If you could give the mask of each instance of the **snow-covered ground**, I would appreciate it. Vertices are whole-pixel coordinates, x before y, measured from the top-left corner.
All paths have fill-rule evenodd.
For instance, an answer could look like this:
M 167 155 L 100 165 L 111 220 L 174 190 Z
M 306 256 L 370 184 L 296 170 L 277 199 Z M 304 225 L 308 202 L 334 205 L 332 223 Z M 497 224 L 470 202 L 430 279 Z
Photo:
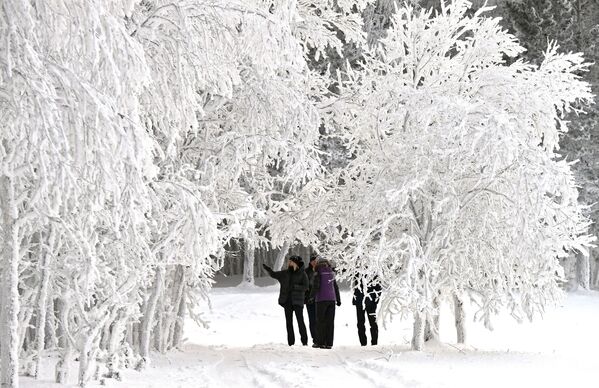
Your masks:
M 468 328 L 468 347 L 455 346 L 455 336 L 448 310 L 441 322 L 441 338 L 444 344 L 428 344 L 425 352 L 409 351 L 410 322 L 397 320 L 381 329 L 378 347 L 360 347 L 357 336 L 355 312 L 348 289 L 342 291 L 343 304 L 337 311 L 335 326 L 335 345 L 331 351 L 300 346 L 287 347 L 283 309 L 277 305 L 278 285 L 251 288 L 216 287 L 211 294 L 211 311 L 207 305 L 202 308 L 205 317 L 210 323 L 209 328 L 198 327 L 192 320 L 186 324 L 187 344 L 183 351 L 154 356 L 151 365 L 144 373 L 125 371 L 122 382 L 108 380 L 106 385 L 116 387 L 327 387 L 474 387 L 479 388 L 506 387 L 595 387 L 599 377 L 599 337 L 597 329 L 599 322 L 599 292 L 570 293 L 560 306 L 548 310 L 543 319 L 519 324 L 506 315 L 494 320 L 495 331 L 488 331 L 479 324 L 471 323 Z M 49 367 L 41 382 L 23 378 L 23 387 L 49 387 L 52 376 Z M 259 284 L 268 283 L 267 279 L 259 279 Z

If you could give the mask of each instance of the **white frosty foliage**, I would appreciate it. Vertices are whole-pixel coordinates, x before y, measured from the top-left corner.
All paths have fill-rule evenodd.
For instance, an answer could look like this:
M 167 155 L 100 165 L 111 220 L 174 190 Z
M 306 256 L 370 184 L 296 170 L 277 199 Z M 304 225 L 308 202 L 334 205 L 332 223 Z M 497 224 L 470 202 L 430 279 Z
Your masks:
M 480 11 L 467 17 L 469 4 L 462 0 L 443 5 L 441 14 L 397 7 L 385 37 L 365 50 L 364 13 L 375 6 L 390 7 L 396 3 L 365 0 L 262 0 L 240 1 L 209 0 L 17 1 L 3 2 L 0 12 L 0 117 L 4 126 L 0 134 L 0 200 L 1 228 L 0 344 L 3 385 L 18 386 L 18 370 L 37 376 L 44 351 L 57 350 L 56 381 L 67 382 L 71 361 L 79 359 L 78 383 L 84 385 L 98 374 L 100 364 L 107 377 L 117 377 L 122 367 L 144 368 L 153 349 L 163 352 L 182 345 L 184 316 L 196 317 L 193 307 L 208 295 L 214 273 L 223 265 L 225 246 L 233 239 L 242 239 L 251 263 L 253 248 L 265 244 L 289 246 L 295 239 L 331 252 L 347 276 L 378 277 L 385 289 L 381 303 L 381 316 L 410 313 L 415 316 L 413 347 L 421 348 L 424 333 L 434 327 L 441 299 L 452 300 L 462 322 L 462 298 L 468 294 L 479 307 L 476 316 L 490 325 L 490 316 L 506 305 L 517 319 L 530 318 L 560 294 L 558 258 L 573 250 L 584 252 L 592 239 L 586 235 L 587 220 L 581 215 L 569 161 L 559 160 L 555 154 L 560 134 L 568 129 L 563 114 L 592 99 L 589 88 L 577 75 L 588 67 L 580 54 L 560 54 L 552 44 L 539 68 L 511 59 L 523 51 L 514 39 Z M 320 125 L 342 137 L 351 162 L 324 180 L 318 147 Z M 342 55 L 350 45 L 356 56 L 343 72 L 318 74 L 306 65 Z
M 393 24 L 376 50 L 367 57 L 364 71 L 347 73 L 343 92 L 332 108 L 337 125 L 344 130 L 347 146 L 355 156 L 347 168 L 339 172 L 325 202 L 325 210 L 314 213 L 317 223 L 338 225 L 329 231 L 330 253 L 338 258 L 342 268 L 365 277 L 379 276 L 385 287 L 381 304 L 381 316 L 411 313 L 416 317 L 413 348 L 422 348 L 421 319 L 431 320 L 438 312 L 439 300 L 468 294 L 479 307 L 476 316 L 490 326 L 490 316 L 506 305 L 516 319 L 531 318 L 561 294 L 558 284 L 562 271 L 557 260 L 573 249 L 583 251 L 592 240 L 586 233 L 588 221 L 582 216 L 570 164 L 555 155 L 559 133 L 567 130 L 562 113 L 572 109 L 575 101 L 589 102 L 592 98 L 589 87 L 576 73 L 587 68 L 580 54 L 559 54 L 552 45 L 539 69 L 517 60 L 509 65 L 503 61 L 523 51 L 513 37 L 500 29 L 498 20 L 482 17 L 483 10 L 467 17 L 468 2 L 456 1 L 443 6 L 440 14 L 401 8 L 392 18 Z
M 327 56 L 326 48 L 334 49 L 341 57 L 344 44 L 352 42 L 358 45 L 365 43 L 365 35 L 361 13 L 368 5 L 377 2 L 373 0 L 297 0 L 297 14 L 294 19 L 294 31 L 299 37 L 306 51 L 314 50 L 316 61 L 322 56 Z
M 306 91 L 311 73 L 307 70 L 300 43 L 294 36 L 289 15 L 295 8 L 272 13 L 262 1 L 31 1 L 4 3 L 0 13 L 2 40 L 0 64 L 0 115 L 6 123 L 0 139 L 2 193 L 2 383 L 17 386 L 18 349 L 25 348 L 26 369 L 36 376 L 43 348 L 60 348 L 61 360 L 56 368 L 57 382 L 68 380 L 68 365 L 76 355 L 80 361 L 78 383 L 83 385 L 93 377 L 96 361 L 107 362 L 110 376 L 118 373 L 119 365 L 144 366 L 150 347 L 163 351 L 180 345 L 187 305 L 207 296 L 213 274 L 222 264 L 224 244 L 231 238 L 256 239 L 256 222 L 263 222 L 275 191 L 284 189 L 288 195 L 320 172 L 315 149 L 318 118 Z M 34 316 L 37 328 L 34 347 L 26 330 Z

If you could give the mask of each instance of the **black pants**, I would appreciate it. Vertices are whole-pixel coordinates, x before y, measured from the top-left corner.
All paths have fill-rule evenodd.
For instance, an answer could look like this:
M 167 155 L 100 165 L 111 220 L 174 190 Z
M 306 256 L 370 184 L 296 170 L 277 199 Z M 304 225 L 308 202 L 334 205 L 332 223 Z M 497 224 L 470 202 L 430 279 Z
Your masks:
M 365 314 L 368 318 L 370 327 L 371 339 L 371 345 L 377 345 L 378 341 L 378 326 L 376 320 L 376 313 L 377 303 L 366 303 L 365 310 L 363 305 L 360 303 L 356 304 L 357 322 L 358 334 L 361 345 L 363 346 L 367 345 L 367 339 L 365 325 Z
M 322 301 L 320 302 L 316 302 L 317 340 L 317 345 L 333 347 L 334 333 L 335 301 Z
M 290 346 L 295 344 L 295 337 L 293 325 L 293 313 L 295 313 L 296 318 L 298 325 L 301 341 L 303 345 L 307 345 L 308 338 L 303 316 L 303 305 L 288 305 L 290 304 L 284 306 L 286 322 L 287 333 L 288 343 Z
M 316 339 L 317 335 L 316 330 L 316 306 L 315 302 L 310 304 L 306 304 L 306 309 L 308 313 L 309 323 L 309 328 L 312 339 L 314 343 L 317 343 Z

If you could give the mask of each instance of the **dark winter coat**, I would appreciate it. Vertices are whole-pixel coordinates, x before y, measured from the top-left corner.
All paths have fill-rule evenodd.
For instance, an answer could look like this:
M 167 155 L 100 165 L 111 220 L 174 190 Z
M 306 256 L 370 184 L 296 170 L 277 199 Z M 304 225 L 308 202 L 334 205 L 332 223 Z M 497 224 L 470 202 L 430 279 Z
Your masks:
M 371 281 L 366 287 L 366 295 L 365 295 L 363 291 L 363 280 L 361 279 L 354 278 L 353 284 L 354 288 L 354 294 L 352 302 L 353 305 L 360 305 L 364 304 L 367 308 L 371 305 L 376 309 L 382 288 L 380 284 L 376 278 Z M 365 296 L 366 296 L 366 300 L 364 300 Z
M 314 303 L 313 297 L 311 297 L 315 271 L 311 265 L 307 265 L 309 266 L 305 269 L 305 272 L 307 276 L 309 284 L 309 286 L 305 294 L 305 303 L 308 304 Z
M 338 287 L 335 279 L 335 275 L 332 269 L 326 266 L 318 266 L 314 276 L 311 295 L 314 298 L 315 302 L 330 301 L 336 302 L 339 306 L 341 301 Z
M 305 293 L 309 285 L 307 276 L 302 267 L 301 267 L 296 270 L 290 269 L 278 271 L 274 271 L 268 266 L 264 265 L 265 270 L 269 273 L 270 276 L 278 280 L 280 284 L 280 290 L 278 302 L 281 306 L 289 305 L 290 304 L 296 306 L 303 306 L 304 303 Z

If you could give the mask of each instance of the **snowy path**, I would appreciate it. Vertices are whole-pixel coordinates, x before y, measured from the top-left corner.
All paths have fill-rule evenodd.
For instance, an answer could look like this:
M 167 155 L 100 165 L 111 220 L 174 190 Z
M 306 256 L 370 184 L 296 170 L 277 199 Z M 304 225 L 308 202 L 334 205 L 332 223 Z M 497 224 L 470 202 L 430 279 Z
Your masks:
M 204 307 L 205 318 L 210 321 L 210 328 L 201 328 L 190 321 L 187 327 L 188 342 L 183 351 L 154 356 L 152 365 L 143 374 L 126 370 L 122 382 L 106 381 L 111 387 L 265 387 L 391 387 L 395 388 L 432 387 L 498 387 L 582 387 L 595 386 L 599 369 L 597 325 L 599 321 L 599 293 L 570 294 L 562 307 L 549 310 L 544 319 L 520 325 L 506 316 L 495 319 L 495 332 L 489 332 L 479 324 L 469 324 L 469 345 L 460 350 L 456 345 L 450 316 L 446 314 L 441 324 L 441 337 L 448 345 L 432 344 L 423 353 L 409 351 L 410 322 L 397 320 L 381 330 L 379 347 L 359 347 L 357 338 L 354 311 L 348 290 L 342 293 L 343 305 L 337 310 L 335 344 L 332 351 L 299 346 L 287 347 L 283 311 L 276 303 L 277 287 L 270 286 L 249 290 L 237 288 L 216 288 L 211 296 L 212 311 Z M 24 379 L 24 387 L 44 387 L 58 385 L 37 383 Z
M 134 372 L 127 373 L 123 383 L 110 386 L 143 387 L 311 387 L 395 387 L 538 387 L 591 386 L 596 377 L 598 363 L 589 358 L 583 366 L 577 358 L 566 362 L 563 358 L 550 355 L 529 353 L 461 352 L 444 349 L 431 350 L 418 354 L 398 347 L 384 346 L 376 350 L 342 346 L 329 352 L 304 348 L 291 349 L 282 345 L 258 345 L 248 348 L 205 346 L 192 345 L 186 348 L 185 352 L 162 357 L 155 364 L 144 376 Z

